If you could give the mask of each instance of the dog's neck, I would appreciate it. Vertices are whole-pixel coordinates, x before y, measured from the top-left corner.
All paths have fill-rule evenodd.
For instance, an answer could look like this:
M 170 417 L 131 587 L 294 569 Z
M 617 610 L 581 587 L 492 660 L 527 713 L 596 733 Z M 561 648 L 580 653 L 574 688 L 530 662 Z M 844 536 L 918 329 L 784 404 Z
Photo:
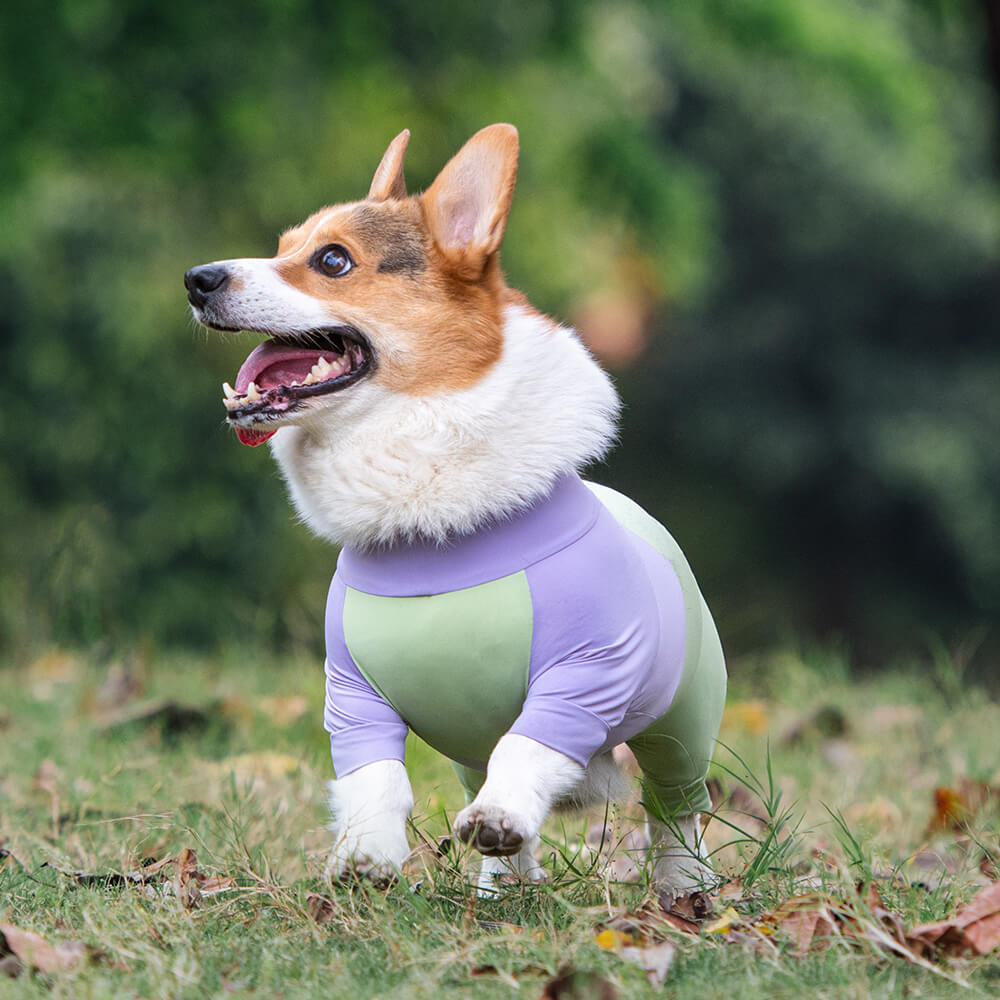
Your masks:
M 559 476 L 578 471 L 604 454 L 614 438 L 619 401 L 610 379 L 596 364 L 571 330 L 518 305 L 505 311 L 503 355 L 482 380 L 470 389 L 424 397 L 405 396 L 382 389 L 374 382 L 356 388 L 336 417 L 279 430 L 271 444 L 299 514 L 315 533 L 338 544 L 361 550 L 418 539 L 443 541 L 519 510 L 550 491 Z

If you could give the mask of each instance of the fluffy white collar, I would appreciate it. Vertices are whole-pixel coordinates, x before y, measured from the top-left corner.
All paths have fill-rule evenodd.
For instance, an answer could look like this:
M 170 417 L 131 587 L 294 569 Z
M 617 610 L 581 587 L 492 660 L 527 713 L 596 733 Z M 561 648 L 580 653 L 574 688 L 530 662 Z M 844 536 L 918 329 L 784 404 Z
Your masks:
M 550 489 L 556 478 L 602 457 L 613 441 L 620 402 L 612 383 L 571 330 L 523 307 L 511 306 L 504 311 L 504 354 L 481 381 L 469 389 L 423 397 L 402 396 L 367 382 L 351 388 L 340 406 L 327 408 L 310 421 L 280 429 L 270 443 L 299 514 L 315 533 L 341 545 L 362 549 L 421 536 L 444 541 L 449 535 L 469 533 L 487 521 L 511 514 Z

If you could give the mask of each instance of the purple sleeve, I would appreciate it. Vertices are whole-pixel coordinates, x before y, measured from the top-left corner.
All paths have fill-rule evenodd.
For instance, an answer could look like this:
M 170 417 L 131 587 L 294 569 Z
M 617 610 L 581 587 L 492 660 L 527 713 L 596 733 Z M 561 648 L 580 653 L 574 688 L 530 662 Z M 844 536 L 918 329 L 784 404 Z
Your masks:
M 346 645 L 343 627 L 343 612 L 346 589 L 342 581 L 335 575 L 329 593 L 326 617 L 326 690 L 324 719 L 325 727 L 330 734 L 333 764 L 337 777 L 342 777 L 369 763 L 389 759 L 404 761 L 404 748 L 408 727 L 398 714 L 371 686 L 358 669 Z
M 527 569 L 533 607 L 533 631 L 529 686 L 523 709 L 510 731 L 536 740 L 585 766 L 594 754 L 637 734 L 665 712 L 679 683 L 684 647 L 683 602 L 678 579 L 668 563 L 652 551 L 632 543 L 617 526 L 600 523 L 578 543 Z

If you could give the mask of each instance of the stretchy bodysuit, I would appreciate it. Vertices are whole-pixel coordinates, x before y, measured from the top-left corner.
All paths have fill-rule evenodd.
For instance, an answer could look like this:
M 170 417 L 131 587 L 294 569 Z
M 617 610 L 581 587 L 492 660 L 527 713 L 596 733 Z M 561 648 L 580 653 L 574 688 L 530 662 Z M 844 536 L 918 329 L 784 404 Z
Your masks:
M 408 727 L 453 761 L 470 798 L 482 784 L 490 752 L 504 732 L 523 734 L 586 765 L 593 755 L 627 741 L 643 769 L 646 798 L 674 814 L 709 809 L 705 778 L 722 714 L 726 683 L 724 659 L 715 626 L 682 552 L 665 529 L 630 499 L 572 475 L 560 479 L 551 493 L 523 512 L 441 545 L 427 541 L 362 552 L 346 548 L 341 551 L 327 602 L 326 720 L 335 771 L 341 777 L 375 760 L 402 759 Z

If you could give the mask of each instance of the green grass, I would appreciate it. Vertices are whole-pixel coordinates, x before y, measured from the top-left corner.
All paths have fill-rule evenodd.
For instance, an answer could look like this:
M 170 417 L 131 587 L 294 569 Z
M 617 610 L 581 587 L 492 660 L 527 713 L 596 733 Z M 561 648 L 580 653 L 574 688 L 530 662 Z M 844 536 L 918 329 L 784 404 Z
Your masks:
M 84 941 L 93 959 L 78 970 L 1 980 L 4 997 L 499 997 L 540 995 L 544 982 L 565 966 L 608 978 L 624 998 L 662 995 L 638 966 L 596 946 L 595 934 L 610 920 L 634 914 L 652 897 L 645 885 L 611 883 L 581 843 L 589 818 L 557 818 L 547 827 L 548 885 L 513 889 L 497 900 L 478 900 L 469 887 L 474 860 L 453 848 L 440 864 L 418 867 L 391 890 L 324 886 L 325 782 L 330 776 L 327 740 L 321 728 L 323 679 L 318 661 L 277 661 L 237 652 L 212 660 L 146 651 L 133 652 L 126 668 L 56 651 L 32 663 L 7 663 L 0 674 L 0 843 L 10 854 L 0 865 L 0 921 L 36 931 L 51 942 Z M 812 891 L 862 911 L 852 883 L 875 880 L 888 908 L 908 926 L 948 916 L 987 880 L 978 870 L 983 857 L 997 855 L 996 812 L 987 802 L 964 831 L 927 833 L 937 787 L 997 780 L 1000 708 L 980 691 L 952 682 L 943 666 L 930 678 L 911 671 L 854 681 L 835 654 L 783 655 L 732 664 L 732 692 L 715 774 L 727 798 L 707 832 L 718 870 L 742 882 L 742 891 L 716 903 L 719 911 L 732 904 L 749 924 L 791 896 Z M 837 937 L 824 949 L 799 958 L 779 931 L 761 952 L 735 934 L 674 935 L 678 953 L 666 976 L 669 995 L 680 998 L 993 996 L 1000 990 L 1000 954 L 936 963 L 947 979 L 862 940 Z M 199 872 L 236 879 L 230 887 L 186 909 L 172 891 L 173 867 L 151 887 L 81 884 L 66 872 L 128 872 L 147 859 L 164 859 L 187 847 L 196 850 Z M 415 789 L 414 836 L 436 841 L 463 800 L 448 764 L 419 742 L 411 741 L 407 759 Z M 149 700 L 198 707 L 202 714 L 186 719 L 177 713 L 111 725 Z M 314 918 L 316 894 L 325 898 L 321 923 Z

